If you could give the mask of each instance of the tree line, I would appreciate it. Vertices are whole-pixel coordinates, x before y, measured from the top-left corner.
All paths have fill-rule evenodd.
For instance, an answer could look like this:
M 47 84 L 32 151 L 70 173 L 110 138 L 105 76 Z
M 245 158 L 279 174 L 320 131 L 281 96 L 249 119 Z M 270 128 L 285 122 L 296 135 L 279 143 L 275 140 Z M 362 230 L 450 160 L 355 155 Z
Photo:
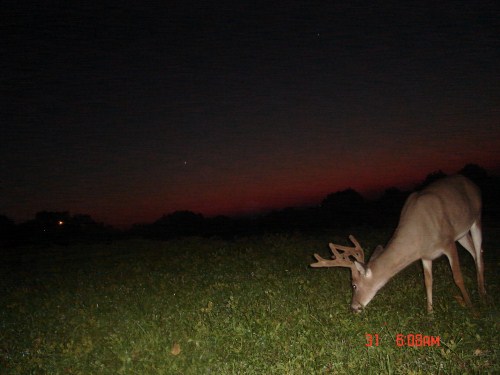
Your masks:
M 0 214 L 0 244 L 9 245 L 32 243 L 63 244 L 78 241 L 105 241 L 132 236 L 159 239 L 167 239 L 186 236 L 219 236 L 224 237 L 259 234 L 270 232 L 314 231 L 331 228 L 343 228 L 366 225 L 374 227 L 395 227 L 403 204 L 411 191 L 405 191 L 392 187 L 385 190 L 378 199 L 368 200 L 355 190 L 351 188 L 329 194 L 315 207 L 290 207 L 251 217 L 229 217 L 225 216 L 205 217 L 201 214 L 190 211 L 178 211 L 164 215 L 152 223 L 136 224 L 126 231 L 120 231 L 108 225 L 96 222 L 88 215 L 78 214 L 72 215 L 68 212 L 50 212 L 44 211 L 37 213 L 34 219 L 17 225 L 6 216 Z M 500 186 L 499 177 L 491 176 L 482 168 L 474 164 L 468 164 L 458 172 L 473 180 L 481 188 L 483 196 L 483 215 L 486 221 L 500 222 L 500 202 L 499 198 Z M 447 176 L 441 170 L 429 174 L 414 190 L 419 190 L 438 179 Z

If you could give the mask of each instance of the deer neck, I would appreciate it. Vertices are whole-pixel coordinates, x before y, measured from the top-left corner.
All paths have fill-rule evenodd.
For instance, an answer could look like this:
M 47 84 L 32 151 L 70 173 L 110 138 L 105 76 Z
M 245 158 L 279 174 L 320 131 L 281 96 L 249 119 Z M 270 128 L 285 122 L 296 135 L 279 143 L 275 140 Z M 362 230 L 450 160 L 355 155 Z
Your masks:
M 390 241 L 385 249 L 378 257 L 368 264 L 373 276 L 373 281 L 377 290 L 384 286 L 392 277 L 412 263 L 420 258 L 419 254 L 420 240 L 417 236 L 409 236 L 408 233 L 404 236 L 399 235 L 396 233 Z

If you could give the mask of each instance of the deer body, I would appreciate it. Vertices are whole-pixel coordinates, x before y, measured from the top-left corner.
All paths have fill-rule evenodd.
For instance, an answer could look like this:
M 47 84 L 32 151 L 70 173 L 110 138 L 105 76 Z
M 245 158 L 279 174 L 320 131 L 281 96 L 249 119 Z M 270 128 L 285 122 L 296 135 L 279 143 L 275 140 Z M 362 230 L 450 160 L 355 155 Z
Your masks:
M 365 265 L 363 261 L 362 250 L 355 238 L 350 235 L 351 241 L 357 246 L 353 248 L 330 244 L 331 249 L 335 257 L 331 260 L 324 259 L 315 254 L 317 261 L 311 267 L 328 267 L 341 266 L 351 268 L 353 295 L 351 307 L 354 312 L 360 312 L 384 285 L 395 275 L 410 264 L 420 259 L 423 263 L 428 312 L 432 312 L 432 261 L 442 255 L 448 256 L 455 282 L 461 291 L 465 302 L 470 306 L 471 302 L 463 283 L 455 241 L 459 242 L 473 257 L 476 263 L 478 286 L 481 295 L 485 294 L 483 271 L 481 224 L 481 198 L 479 189 L 468 179 L 459 175 L 444 178 L 435 182 L 420 192 L 415 192 L 409 196 L 401 212 L 399 223 L 385 250 L 380 247 L 376 249 L 370 261 Z M 349 258 L 354 256 L 354 262 Z M 342 254 L 337 251 L 342 250 Z

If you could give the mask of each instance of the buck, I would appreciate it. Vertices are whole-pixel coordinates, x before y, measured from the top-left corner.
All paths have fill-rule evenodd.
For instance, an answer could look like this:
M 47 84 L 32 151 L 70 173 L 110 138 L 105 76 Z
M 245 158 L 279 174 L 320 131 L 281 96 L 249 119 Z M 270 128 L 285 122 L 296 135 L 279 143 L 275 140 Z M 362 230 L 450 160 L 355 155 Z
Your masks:
M 431 184 L 423 190 L 412 193 L 406 201 L 401 213 L 399 223 L 385 249 L 378 245 L 367 265 L 364 261 L 364 252 L 357 240 L 352 235 L 348 236 L 355 247 L 342 246 L 330 243 L 329 246 L 333 254 L 332 259 L 325 259 L 314 253 L 316 261 L 310 267 L 347 267 L 351 269 L 353 295 L 351 305 L 352 311 L 358 313 L 371 301 L 379 290 L 396 274 L 415 261 L 422 260 L 427 300 L 427 312 L 433 312 L 432 282 L 432 261 L 444 254 L 449 260 L 454 280 L 463 295 L 463 299 L 468 306 L 473 306 L 465 287 L 459 263 L 459 259 L 455 242 L 457 241 L 471 254 L 475 261 L 478 287 L 481 297 L 485 296 L 481 222 L 481 195 L 478 187 L 464 176 L 456 175 L 443 178 Z

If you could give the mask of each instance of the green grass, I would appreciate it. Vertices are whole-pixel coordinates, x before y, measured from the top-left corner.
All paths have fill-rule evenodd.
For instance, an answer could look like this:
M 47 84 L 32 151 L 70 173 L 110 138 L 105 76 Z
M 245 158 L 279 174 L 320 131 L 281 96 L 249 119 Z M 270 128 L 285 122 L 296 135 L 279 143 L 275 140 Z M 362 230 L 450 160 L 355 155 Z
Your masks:
M 459 295 L 446 260 L 441 258 L 434 266 L 434 314 L 430 317 L 425 311 L 425 295 L 421 265 L 411 265 L 387 284 L 362 314 L 354 315 L 348 311 L 351 296 L 349 271 L 345 269 L 310 269 L 313 251 L 328 255 L 327 241 L 346 241 L 348 231 L 342 237 L 294 235 L 267 236 L 228 241 L 195 238 L 165 242 L 131 240 L 105 245 L 78 245 L 67 247 L 54 247 L 36 251 L 24 249 L 23 253 L 6 255 L 0 270 L 2 279 L 2 296 L 0 300 L 0 373 L 23 374 L 326 374 L 406 374 L 499 373 L 499 333 L 497 259 L 493 256 L 500 243 L 495 240 L 485 243 L 485 252 L 491 251 L 486 266 L 487 288 L 491 299 L 488 305 L 479 306 L 472 258 L 464 253 L 460 254 L 467 288 L 478 308 L 475 312 L 460 306 L 454 296 Z M 441 346 L 419 347 L 397 347 L 396 334 L 418 334 L 440 337 Z M 365 231 L 356 235 L 366 249 L 387 241 L 387 233 Z M 366 347 L 366 334 L 379 335 L 379 346 Z

